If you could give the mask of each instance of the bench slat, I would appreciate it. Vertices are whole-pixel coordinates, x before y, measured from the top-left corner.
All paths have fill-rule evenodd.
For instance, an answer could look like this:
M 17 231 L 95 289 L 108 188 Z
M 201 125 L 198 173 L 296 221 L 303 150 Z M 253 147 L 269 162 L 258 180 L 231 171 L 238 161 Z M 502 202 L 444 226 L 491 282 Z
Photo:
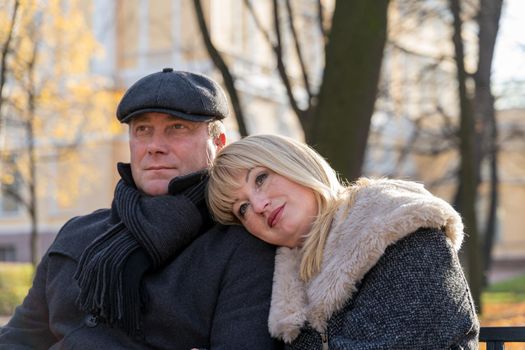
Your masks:
M 504 349 L 504 343 L 509 342 L 525 342 L 525 327 L 481 327 L 480 329 L 479 342 L 487 342 L 487 350 L 499 350 Z

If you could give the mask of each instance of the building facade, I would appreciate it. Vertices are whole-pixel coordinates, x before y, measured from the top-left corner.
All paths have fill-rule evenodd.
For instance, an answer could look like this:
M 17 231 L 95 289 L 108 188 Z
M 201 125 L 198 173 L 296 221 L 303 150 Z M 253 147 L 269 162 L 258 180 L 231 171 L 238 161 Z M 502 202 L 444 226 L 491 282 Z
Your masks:
M 106 101 L 105 116 L 107 125 L 115 131 L 106 135 L 94 133 L 83 139 L 74 156 L 64 160 L 39 163 L 37 172 L 40 176 L 37 202 L 39 255 L 43 254 L 62 225 L 73 216 L 85 214 L 97 209 L 110 206 L 114 187 L 118 179 L 115 163 L 128 161 L 127 129 L 116 122 L 114 114 L 118 100 L 127 87 L 141 77 L 166 67 L 203 73 L 222 81 L 204 47 L 191 0 L 85 0 L 85 15 L 88 19 L 94 36 L 102 48 L 102 54 L 92 56 L 89 72 L 103 81 L 102 88 L 113 93 L 115 98 Z M 205 17 L 214 43 L 236 78 L 236 85 L 246 117 L 248 131 L 252 133 L 277 133 L 300 139 L 304 137 L 297 119 L 289 107 L 285 91 L 277 73 L 272 49 L 260 27 L 266 28 L 272 40 L 271 1 L 252 1 L 259 24 L 241 0 L 202 1 Z M 447 104 L 453 89 L 443 87 L 451 65 L 445 64 L 418 83 L 419 89 L 413 88 L 417 73 L 414 67 L 427 65 L 429 60 L 402 55 L 391 46 L 386 49 L 382 84 L 389 87 L 380 98 L 374 119 L 375 129 L 381 132 L 381 139 L 371 136 L 366 174 L 396 176 L 423 181 L 433 192 L 451 201 L 454 188 L 453 181 L 442 185 L 434 183 L 436 174 L 458 158 L 454 151 L 439 157 L 411 157 L 398 166 L 399 150 L 410 141 L 410 135 L 417 116 L 427 113 L 425 101 L 441 101 L 452 115 L 456 111 Z M 498 232 L 494 256 L 499 260 L 525 260 L 525 235 L 520 231 L 525 225 L 521 198 L 525 198 L 525 168 L 523 142 L 515 139 L 501 155 L 501 204 L 498 213 Z M 4 191 L 0 198 L 0 261 L 30 261 L 29 237 L 30 225 L 27 210 Z M 323 56 L 321 34 L 315 30 L 316 0 L 291 1 L 298 14 L 300 31 L 309 44 L 305 54 L 310 66 L 314 89 L 318 88 L 322 76 Z M 524 130 L 525 102 L 522 107 L 498 111 L 498 118 L 502 125 Z M 233 141 L 239 137 L 234 117 L 226 121 L 228 138 Z M 293 81 L 299 79 L 298 63 L 290 53 L 287 59 Z M 393 8 L 390 22 L 401 21 L 410 23 Z M 408 46 L 422 43 L 419 37 L 402 38 Z M 7 145 L 6 127 L 0 130 L 0 144 Z M 324 1 L 327 11 L 333 10 L 334 1 Z M 298 84 L 294 91 L 300 97 L 303 92 Z M 422 48 L 431 51 L 434 47 L 430 42 Z M 389 35 L 394 35 L 395 28 L 389 28 Z M 432 86 L 440 86 L 447 91 L 438 90 Z M 427 121 L 433 126 L 435 118 Z M 18 186 L 14 179 L 11 186 Z

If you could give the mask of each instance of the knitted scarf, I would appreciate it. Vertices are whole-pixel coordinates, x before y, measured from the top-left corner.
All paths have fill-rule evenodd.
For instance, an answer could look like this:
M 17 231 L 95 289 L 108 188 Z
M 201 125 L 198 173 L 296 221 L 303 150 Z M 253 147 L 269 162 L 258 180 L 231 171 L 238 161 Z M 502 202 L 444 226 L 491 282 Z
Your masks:
M 140 314 L 147 302 L 147 296 L 141 282 L 147 270 L 156 270 L 175 256 L 203 231 L 209 227 L 204 199 L 204 191 L 206 180 L 204 173 L 199 173 L 179 179 L 173 179 L 169 186 L 170 195 L 156 196 L 148 196 L 137 190 L 132 179 L 129 164 L 119 164 L 119 171 L 122 178 L 116 187 L 111 210 L 120 220 L 91 243 L 82 254 L 74 277 L 78 283 L 80 291 L 77 301 L 81 310 L 91 313 L 110 325 L 116 325 L 135 337 L 141 337 Z M 204 226 L 202 218 L 206 221 Z

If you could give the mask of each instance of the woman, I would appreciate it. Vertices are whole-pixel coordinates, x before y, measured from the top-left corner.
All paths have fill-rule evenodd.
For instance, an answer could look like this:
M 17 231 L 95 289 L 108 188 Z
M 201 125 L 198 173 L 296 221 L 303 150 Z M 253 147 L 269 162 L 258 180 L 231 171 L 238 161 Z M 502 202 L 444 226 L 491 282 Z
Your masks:
M 321 156 L 306 145 L 288 138 L 272 135 L 248 136 L 224 148 L 217 156 L 210 171 L 208 203 L 216 220 L 225 224 L 243 224 L 250 233 L 271 244 L 282 246 L 277 252 L 269 324 L 270 334 L 286 342 L 291 349 L 476 349 L 479 326 L 469 289 L 456 255 L 463 238 L 463 227 L 460 217 L 448 203 L 432 195 L 419 184 L 407 181 L 363 178 L 348 186 L 341 184 L 334 171 Z

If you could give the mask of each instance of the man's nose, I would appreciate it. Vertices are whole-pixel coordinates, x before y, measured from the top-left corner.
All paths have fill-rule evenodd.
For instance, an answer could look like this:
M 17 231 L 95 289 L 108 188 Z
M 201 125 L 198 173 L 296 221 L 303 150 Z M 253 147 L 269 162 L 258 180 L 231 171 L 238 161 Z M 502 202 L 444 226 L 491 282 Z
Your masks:
M 151 138 L 149 143 L 148 144 L 148 153 L 152 154 L 159 153 L 166 153 L 168 148 L 167 140 L 162 133 L 154 133 Z

